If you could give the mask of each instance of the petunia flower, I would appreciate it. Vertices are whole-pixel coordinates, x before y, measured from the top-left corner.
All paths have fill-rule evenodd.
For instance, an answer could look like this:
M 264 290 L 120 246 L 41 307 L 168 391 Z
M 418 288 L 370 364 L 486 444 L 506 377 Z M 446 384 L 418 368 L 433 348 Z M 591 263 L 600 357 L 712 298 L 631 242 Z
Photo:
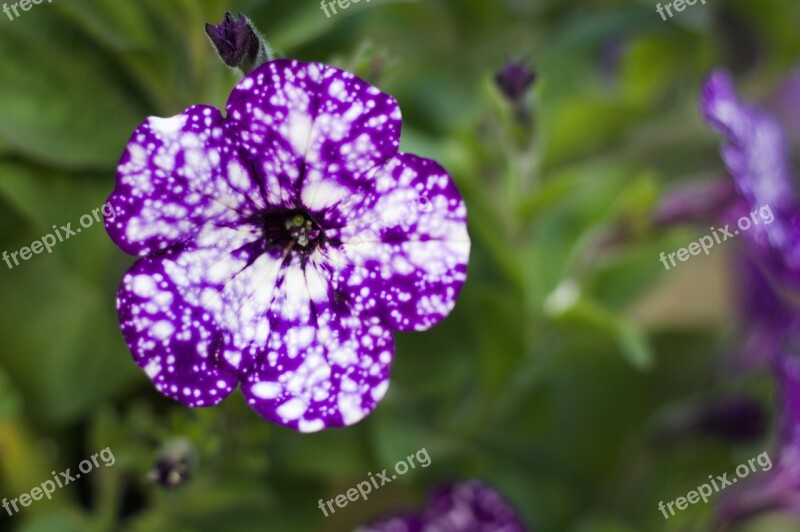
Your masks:
M 430 494 L 425 508 L 419 512 L 408 512 L 388 517 L 359 529 L 359 532 L 524 532 L 527 528 L 512 506 L 495 490 L 478 480 L 469 480 L 464 482 L 444 485 L 437 488 Z
M 800 286 L 800 201 L 793 187 L 795 182 L 786 136 L 777 119 L 761 108 L 744 103 L 737 96 L 731 75 L 719 70 L 709 77 L 701 95 L 701 111 L 707 122 L 727 138 L 722 150 L 723 157 L 745 207 L 735 214 L 749 216 L 766 207 L 773 213 L 774 221 L 768 224 L 756 224 L 744 233 L 756 253 L 760 266 L 777 280 L 795 288 Z
M 794 188 L 796 182 L 790 157 L 789 142 L 791 118 L 797 114 L 789 105 L 788 93 L 783 92 L 781 120 L 761 108 L 743 103 L 737 95 L 731 77 L 723 72 L 715 72 L 708 80 L 701 99 L 701 110 L 709 123 L 727 138 L 722 154 L 739 192 L 739 205 L 732 206 L 732 214 L 746 216 L 768 204 L 775 216 L 771 224 L 752 227 L 746 234 L 750 256 L 742 262 L 743 314 L 750 330 L 746 349 L 765 358 L 774 373 L 781 400 L 781 413 L 775 444 L 769 454 L 770 460 L 764 472 L 726 492 L 716 509 L 718 525 L 729 525 L 767 511 L 783 511 L 800 515 L 800 361 L 796 351 L 800 335 L 800 315 L 785 288 L 797 289 L 800 278 L 800 202 Z
M 741 217 L 759 218 L 766 206 L 772 216 L 770 223 L 753 224 L 743 235 L 748 257 L 741 261 L 740 275 L 741 309 L 747 335 L 743 351 L 743 363 L 748 366 L 770 363 L 779 356 L 786 331 L 800 325 L 800 317 L 787 291 L 800 287 L 800 199 L 795 191 L 796 179 L 790 156 L 789 136 L 800 124 L 789 127 L 800 103 L 800 97 L 790 98 L 789 89 L 796 86 L 797 73 L 791 76 L 775 98 L 772 113 L 763 108 L 743 102 L 737 95 L 731 76 L 724 71 L 716 71 L 709 77 L 701 96 L 701 112 L 709 124 L 726 137 L 722 155 L 737 190 L 737 197 L 730 200 L 724 217 L 732 224 Z
M 246 76 L 232 91 L 224 114 L 212 107 L 197 105 L 172 118 L 149 118 L 134 133 L 119 164 L 116 187 L 109 200 L 120 214 L 106 226 L 111 237 L 124 251 L 141 257 L 123 277 L 117 300 L 122 331 L 135 359 L 162 394 L 192 407 L 216 405 L 240 384 L 248 405 L 267 420 L 304 432 L 354 424 L 372 411 L 387 391 L 394 347 L 391 331 L 426 331 L 448 315 L 465 280 L 470 247 L 465 206 L 449 174 L 434 161 L 398 151 L 402 115 L 394 99 L 347 72 L 317 63 L 278 60 L 267 63 Z

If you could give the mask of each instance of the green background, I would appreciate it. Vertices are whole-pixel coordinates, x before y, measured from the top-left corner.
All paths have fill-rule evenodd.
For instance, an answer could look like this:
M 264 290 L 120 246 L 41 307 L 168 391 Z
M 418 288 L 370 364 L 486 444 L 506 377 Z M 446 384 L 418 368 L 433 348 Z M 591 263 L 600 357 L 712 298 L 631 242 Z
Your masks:
M 114 304 L 116 286 L 133 259 L 117 250 L 99 224 L 13 269 L 0 268 L 0 496 L 13 498 L 108 446 L 117 460 L 9 518 L 0 510 L 0 528 L 28 531 L 76 530 L 347 530 L 395 508 L 420 506 L 428 489 L 447 479 L 480 478 L 497 487 L 537 531 L 708 530 L 713 504 L 694 506 L 665 522 L 656 506 L 674 499 L 768 448 L 771 434 L 745 445 L 688 436 L 670 445 L 657 445 L 652 428 L 669 413 L 725 394 L 747 392 L 771 407 L 774 391 L 766 374 L 731 375 L 720 370 L 740 346 L 741 328 L 736 321 L 735 242 L 665 272 L 657 255 L 685 246 L 703 232 L 690 228 L 659 230 L 649 220 L 664 193 L 682 183 L 724 175 L 717 138 L 699 119 L 696 100 L 704 77 L 717 64 L 733 69 L 749 98 L 765 98 L 799 57 L 797 0 L 720 0 L 696 5 L 663 23 L 652 1 L 486 0 L 363 1 L 327 19 L 315 0 L 246 1 L 196 0 L 56 0 L 33 7 L 13 21 L 0 14 L 0 249 L 12 252 L 101 205 L 113 187 L 116 163 L 132 130 L 149 115 L 172 116 L 196 102 L 222 107 L 238 77 L 216 58 L 202 25 L 221 21 L 225 9 L 247 14 L 281 55 L 332 64 L 354 71 L 397 98 L 404 113 L 403 150 L 434 158 L 448 168 L 467 202 L 473 247 L 468 280 L 452 316 L 429 332 L 399 335 L 390 392 L 372 415 L 354 427 L 305 436 L 264 422 L 246 407 L 239 391 L 214 409 L 191 410 L 161 397 L 133 362 L 120 334 Z M 325 520 L 316 506 L 423 447 L 433 460 Z M 527 98 L 534 119 L 530 128 L 519 123 L 491 79 L 508 56 L 535 64 L 540 79 Z M 146 480 L 165 444 L 187 437 L 196 458 L 189 481 L 167 490 Z M 800 525 L 775 515 L 748 525 L 747 530 L 799 530 Z

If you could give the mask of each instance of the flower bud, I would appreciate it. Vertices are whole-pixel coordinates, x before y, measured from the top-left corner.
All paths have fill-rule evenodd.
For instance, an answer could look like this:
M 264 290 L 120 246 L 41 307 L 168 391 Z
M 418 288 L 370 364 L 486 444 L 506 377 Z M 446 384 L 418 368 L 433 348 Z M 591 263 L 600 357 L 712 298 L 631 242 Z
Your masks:
M 226 12 L 223 22 L 219 25 L 205 24 L 206 32 L 217 50 L 221 59 L 230 67 L 240 69 L 246 74 L 273 58 L 270 48 L 254 28 L 251 22 L 244 16 L 240 14 L 236 20 L 230 12 Z
M 510 101 L 515 102 L 521 99 L 534 83 L 537 77 L 536 72 L 527 65 L 521 62 L 509 60 L 501 71 L 495 75 L 495 80 L 498 86 L 503 93 Z

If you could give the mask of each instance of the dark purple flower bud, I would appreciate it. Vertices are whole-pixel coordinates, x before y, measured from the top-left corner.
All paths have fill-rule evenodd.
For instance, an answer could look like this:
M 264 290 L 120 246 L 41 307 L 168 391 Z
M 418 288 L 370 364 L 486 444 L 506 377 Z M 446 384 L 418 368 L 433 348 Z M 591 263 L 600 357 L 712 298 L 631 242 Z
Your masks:
M 699 433 L 723 438 L 736 441 L 749 441 L 758 439 L 765 433 L 767 422 L 765 410 L 761 404 L 749 398 L 743 397 L 734 398 L 715 401 L 706 405 L 703 409 L 697 412 L 694 426 Z
M 617 33 L 604 40 L 600 48 L 598 60 L 598 64 L 603 80 L 608 83 L 612 83 L 618 79 L 624 56 L 625 48 L 628 40 L 626 35 L 622 33 Z
M 668 445 L 685 441 L 693 437 L 714 437 L 736 442 L 747 442 L 756 440 L 765 434 L 767 423 L 767 415 L 761 404 L 747 397 L 734 397 L 712 400 L 668 412 L 659 422 L 654 435 L 654 443 L 658 445 Z
M 495 76 L 495 80 L 499 88 L 508 99 L 515 102 L 522 98 L 535 81 L 537 76 L 535 71 L 525 64 L 518 61 L 508 60 L 502 70 Z
M 207 33 L 218 52 L 220 57 L 228 66 L 240 69 L 247 74 L 264 63 L 272 59 L 270 48 L 254 28 L 251 22 L 244 16 L 240 14 L 236 20 L 230 12 L 226 12 L 222 24 L 215 26 L 207 23 L 205 27 Z

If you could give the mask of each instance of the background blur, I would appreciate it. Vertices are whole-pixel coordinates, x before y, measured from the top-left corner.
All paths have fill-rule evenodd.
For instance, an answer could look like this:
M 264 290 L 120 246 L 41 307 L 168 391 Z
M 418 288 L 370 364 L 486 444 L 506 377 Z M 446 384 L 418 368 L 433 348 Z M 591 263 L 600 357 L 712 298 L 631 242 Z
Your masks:
M 703 77 L 716 65 L 729 67 L 748 98 L 765 98 L 800 56 L 797 0 L 709 0 L 664 23 L 651 0 L 488 0 L 363 1 L 327 19 L 317 1 L 59 0 L 36 5 L 13 21 L 0 13 L 0 250 L 14 251 L 101 205 L 114 185 L 115 165 L 133 129 L 149 115 L 172 116 L 196 102 L 222 107 L 238 76 L 221 63 L 203 31 L 204 22 L 220 23 L 226 9 L 247 14 L 281 55 L 348 68 L 397 98 L 404 113 L 403 150 L 437 159 L 452 173 L 468 205 L 473 248 L 468 281 L 452 316 L 430 332 L 399 335 L 391 391 L 371 416 L 352 428 L 304 436 L 266 423 L 246 407 L 239 391 L 213 409 L 191 410 L 161 397 L 133 362 L 119 330 L 114 305 L 116 287 L 132 259 L 116 249 L 99 223 L 12 270 L 0 262 L 0 496 L 13 498 L 108 446 L 117 459 L 13 517 L 0 510 L 0 529 L 32 531 L 349 530 L 387 512 L 421 505 L 426 492 L 444 479 L 481 478 L 501 491 L 538 531 L 708 530 L 713 504 L 697 504 L 666 521 L 656 508 L 769 448 L 775 397 L 771 380 L 763 373 L 734 374 L 724 367 L 742 346 L 733 273 L 738 243 L 730 242 L 665 272 L 658 253 L 674 251 L 707 232 L 688 228 L 659 229 L 651 221 L 661 199 L 675 186 L 725 174 L 716 136 L 700 120 L 696 105 Z M 696 430 L 670 431 L 675 419 L 711 400 L 734 396 L 758 401 L 767 412 L 763 430 L 734 440 Z M 326 519 L 316 505 L 424 447 L 433 460 Z M 530 122 L 505 99 L 492 80 L 508 57 L 532 64 L 540 77 L 526 98 Z M 167 466 L 163 449 L 185 437 L 196 458 L 184 483 L 171 490 L 148 480 L 148 473 Z M 747 530 L 800 530 L 800 524 L 773 515 L 748 524 Z

